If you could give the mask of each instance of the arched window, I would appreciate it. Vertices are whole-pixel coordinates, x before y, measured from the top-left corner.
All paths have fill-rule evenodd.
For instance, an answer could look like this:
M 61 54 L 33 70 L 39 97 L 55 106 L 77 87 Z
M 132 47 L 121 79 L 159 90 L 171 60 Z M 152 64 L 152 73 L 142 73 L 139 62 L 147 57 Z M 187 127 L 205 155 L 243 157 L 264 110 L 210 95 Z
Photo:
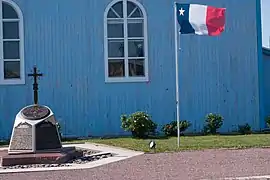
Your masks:
M 0 28 L 0 84 L 25 84 L 24 65 L 24 61 L 23 36 L 23 21 L 22 12 L 16 4 L 10 0 L 0 0 L 1 19 Z
M 148 72 L 147 27 L 147 22 L 146 13 L 142 5 L 135 0 L 115 0 L 109 4 L 105 11 L 104 22 L 104 38 L 105 60 L 105 78 L 106 82 L 135 82 L 148 81 Z

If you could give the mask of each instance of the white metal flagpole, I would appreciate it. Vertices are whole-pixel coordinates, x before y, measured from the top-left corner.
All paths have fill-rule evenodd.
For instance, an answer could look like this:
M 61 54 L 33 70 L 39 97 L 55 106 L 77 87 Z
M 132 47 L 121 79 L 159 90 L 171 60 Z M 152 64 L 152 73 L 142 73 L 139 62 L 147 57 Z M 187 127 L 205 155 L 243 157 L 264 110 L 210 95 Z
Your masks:
M 180 128 L 179 109 L 179 89 L 178 70 L 178 52 L 179 48 L 178 47 L 180 43 L 180 40 L 178 36 L 179 32 L 178 31 L 177 12 L 177 10 L 176 1 L 174 4 L 174 12 L 175 28 L 175 60 L 176 76 L 176 108 L 177 124 L 177 133 L 178 137 L 177 141 L 178 143 L 178 147 L 180 147 Z

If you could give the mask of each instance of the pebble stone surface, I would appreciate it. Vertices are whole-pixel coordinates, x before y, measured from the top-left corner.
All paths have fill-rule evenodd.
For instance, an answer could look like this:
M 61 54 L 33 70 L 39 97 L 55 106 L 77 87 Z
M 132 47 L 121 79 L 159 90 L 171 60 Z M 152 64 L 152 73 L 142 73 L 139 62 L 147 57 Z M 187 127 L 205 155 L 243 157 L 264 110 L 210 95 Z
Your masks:
M 186 180 L 193 179 L 191 180 L 215 179 L 213 180 L 223 179 L 226 177 L 240 177 L 266 175 L 270 175 L 270 149 L 247 149 L 245 150 L 214 150 L 196 151 L 173 153 L 145 154 L 121 161 L 104 165 L 96 168 L 80 170 L 55 171 L 47 172 L 16 173 L 4 174 L 0 174 L 0 180 L 81 180 Z M 263 180 L 267 178 L 262 178 Z
M 96 155 L 92 155 L 99 152 L 91 150 L 85 150 L 84 148 L 83 152 L 83 156 L 76 159 L 73 159 L 67 162 L 68 163 L 58 164 L 38 164 L 22 165 L 10 166 L 0 167 L 0 169 L 18 169 L 35 168 L 40 168 L 57 167 L 68 167 L 72 165 L 70 164 L 83 164 L 102 159 L 111 157 L 114 155 L 112 154 Z

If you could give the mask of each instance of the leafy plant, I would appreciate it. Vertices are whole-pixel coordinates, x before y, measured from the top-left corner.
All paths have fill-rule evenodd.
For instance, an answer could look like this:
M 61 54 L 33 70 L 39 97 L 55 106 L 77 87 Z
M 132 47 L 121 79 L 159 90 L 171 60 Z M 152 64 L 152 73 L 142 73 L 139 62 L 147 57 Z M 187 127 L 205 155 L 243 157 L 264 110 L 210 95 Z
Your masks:
M 206 115 L 206 121 L 205 119 L 206 125 L 205 123 L 204 129 L 205 133 L 210 134 L 216 134 L 218 129 L 223 125 L 223 121 L 224 119 L 220 114 L 216 114 L 210 113 Z
M 251 134 L 252 130 L 251 132 L 251 126 L 247 123 L 244 125 L 239 125 L 238 128 L 238 132 L 242 134 Z
M 172 121 L 172 122 L 163 126 L 162 131 L 166 134 L 164 135 L 171 136 L 177 136 L 177 129 L 178 131 L 177 125 L 177 121 Z M 180 132 L 182 133 L 191 126 L 191 123 L 186 120 L 182 120 L 184 121 L 180 121 L 179 124 Z
M 61 126 L 59 122 L 56 122 L 56 126 L 60 137 L 61 140 L 62 138 Z
M 127 131 L 131 132 L 134 137 L 143 138 L 147 137 L 150 133 L 155 133 L 156 127 L 157 129 L 157 124 L 152 121 L 151 116 L 144 112 L 136 112 L 128 116 L 126 115 L 122 115 L 121 118 L 121 128 L 122 128 L 126 131 Z
M 270 116 L 267 116 L 266 119 L 266 123 L 269 129 L 270 127 Z

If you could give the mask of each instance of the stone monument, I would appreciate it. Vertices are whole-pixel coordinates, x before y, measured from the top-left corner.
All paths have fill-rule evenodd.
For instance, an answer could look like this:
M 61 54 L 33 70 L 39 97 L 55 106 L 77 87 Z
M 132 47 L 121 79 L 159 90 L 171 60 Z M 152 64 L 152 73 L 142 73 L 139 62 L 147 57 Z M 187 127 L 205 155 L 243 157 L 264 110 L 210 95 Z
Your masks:
M 34 97 L 34 104 L 23 108 L 16 116 L 13 128 L 10 142 L 8 150 L 8 154 L 34 153 L 41 152 L 49 152 L 56 151 L 62 148 L 61 141 L 53 111 L 49 107 L 38 104 L 38 83 L 37 81 L 38 77 L 43 76 L 42 74 L 37 72 L 37 68 L 35 66 L 33 69 L 33 73 L 27 75 L 33 77 L 34 81 L 33 85 Z
M 33 68 L 33 73 L 28 75 L 34 78 L 33 88 L 34 92 L 34 104 L 22 108 L 16 116 L 12 132 L 10 141 L 9 148 L 4 150 L 0 150 L 0 167 L 6 166 L 10 166 L 36 164 L 60 164 L 68 162 L 73 159 L 83 156 L 83 151 L 76 149 L 75 146 L 67 147 L 62 147 L 62 145 L 55 118 L 53 111 L 49 107 L 42 105 L 38 105 L 38 85 L 37 80 L 42 74 L 38 72 L 36 67 Z

